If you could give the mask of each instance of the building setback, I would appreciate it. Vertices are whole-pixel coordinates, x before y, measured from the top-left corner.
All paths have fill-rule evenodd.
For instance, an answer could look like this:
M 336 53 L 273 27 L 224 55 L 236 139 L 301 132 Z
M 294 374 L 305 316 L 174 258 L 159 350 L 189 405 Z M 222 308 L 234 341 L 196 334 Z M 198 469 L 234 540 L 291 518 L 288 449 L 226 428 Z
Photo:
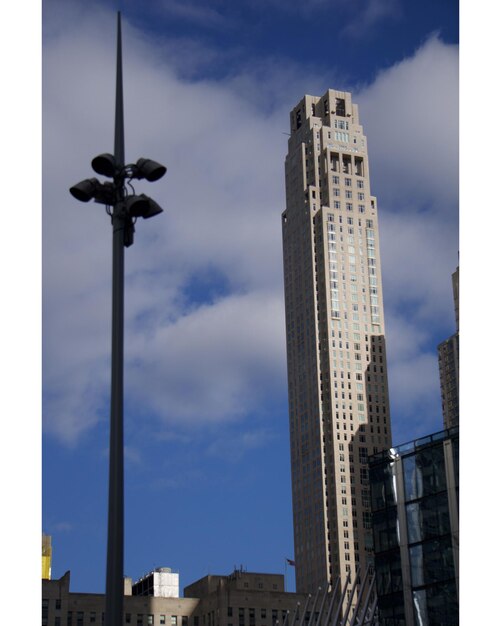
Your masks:
M 459 429 L 455 427 L 379 453 L 370 458 L 370 466 L 375 552 L 375 570 L 380 626 L 423 626 L 427 625 L 456 626 L 459 622 L 458 598 L 459 580 L 459 534 L 458 511 L 459 476 Z
M 282 217 L 291 457 L 296 575 L 296 589 L 301 592 L 313 591 L 341 577 L 342 582 L 359 567 L 364 571 L 373 563 L 368 457 L 379 450 L 389 448 L 391 443 L 378 220 L 376 198 L 371 195 L 367 146 L 356 105 L 348 92 L 329 90 L 323 97 L 305 96 L 290 114 L 291 133 L 285 165 L 286 181 L 286 209 Z

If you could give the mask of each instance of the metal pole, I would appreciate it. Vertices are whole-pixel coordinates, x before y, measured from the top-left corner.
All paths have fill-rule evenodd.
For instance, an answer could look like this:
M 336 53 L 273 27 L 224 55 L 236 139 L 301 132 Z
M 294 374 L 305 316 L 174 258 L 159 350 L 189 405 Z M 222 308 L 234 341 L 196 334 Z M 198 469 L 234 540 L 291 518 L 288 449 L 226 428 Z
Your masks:
M 106 626 L 121 626 L 123 610 L 123 574 L 124 512 L 123 423 L 123 344 L 124 262 L 124 219 L 114 215 L 113 220 L 112 330 L 112 362 L 110 428 L 108 526 L 106 593 Z
M 305 620 L 308 606 L 311 598 L 311 594 L 309 594 L 307 598 L 304 606 L 304 610 L 303 615 L 300 622 L 300 626 L 305 626 Z
M 340 583 L 340 577 L 338 577 L 335 587 L 332 590 L 332 595 L 326 619 L 325 624 L 324 626 L 329 626 L 330 618 L 331 616 L 334 603 Z
M 106 626 L 122 626 L 123 616 L 124 509 L 123 412 L 124 296 L 124 243 L 125 221 L 122 211 L 123 181 L 119 176 L 115 181 L 115 187 L 117 191 L 112 218 L 113 230 L 112 301 L 112 345 L 111 378 L 110 432 L 107 558 L 106 585 Z M 120 168 L 124 165 L 123 95 L 122 82 L 121 30 L 120 12 L 117 18 L 117 69 L 115 127 L 115 158 Z
M 371 595 L 374 586 L 375 580 L 375 576 L 374 576 L 371 581 L 369 589 L 367 593 L 367 598 L 365 603 L 363 607 L 361 616 L 359 620 L 359 624 L 363 624 L 365 623 L 367 611 L 369 607 Z M 377 604 L 377 596 L 374 600 Z
M 355 624 L 358 616 L 358 612 L 361 604 L 367 579 L 369 574 L 369 567 L 367 567 L 365 571 L 364 577 L 361 583 L 357 600 L 353 615 L 353 623 Z
M 322 622 L 323 613 L 324 607 L 328 593 L 329 583 L 327 583 L 326 586 L 324 594 L 319 611 L 318 621 L 317 619 L 316 623 L 320 626 Z
M 321 591 L 321 587 L 318 587 L 317 590 L 316 594 L 314 598 L 313 606 L 311 611 L 307 626 L 310 626 L 312 623 L 315 624 L 315 611 L 319 595 Z
M 351 581 L 351 571 L 349 571 L 345 583 L 343 587 L 341 596 L 335 616 L 333 622 L 333 626 L 338 626 L 339 617 L 342 613 L 343 604 L 347 589 Z

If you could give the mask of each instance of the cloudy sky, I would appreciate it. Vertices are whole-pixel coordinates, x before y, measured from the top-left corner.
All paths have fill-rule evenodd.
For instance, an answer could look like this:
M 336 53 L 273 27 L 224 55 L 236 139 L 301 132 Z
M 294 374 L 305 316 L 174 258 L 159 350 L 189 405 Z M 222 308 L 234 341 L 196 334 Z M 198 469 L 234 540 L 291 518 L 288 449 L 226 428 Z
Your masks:
M 168 166 L 166 177 L 155 183 L 138 182 L 135 191 L 150 194 L 164 209 L 164 214 L 137 224 L 134 245 L 126 251 L 125 406 L 126 481 L 126 528 L 125 573 L 136 579 L 157 565 L 179 570 L 182 587 L 210 572 L 224 574 L 241 565 L 255 571 L 283 572 L 284 558 L 293 556 L 280 217 L 285 205 L 283 162 L 286 154 L 289 112 L 305 93 L 321 95 L 329 88 L 353 91 L 368 140 L 372 191 L 378 197 L 393 436 L 396 444 L 442 429 L 436 345 L 454 332 L 451 274 L 458 264 L 458 7 L 455 1 L 357 0 L 212 0 L 101 1 L 46 0 L 43 5 L 42 104 L 43 226 L 43 529 L 54 537 L 53 577 L 71 569 L 73 591 L 103 591 L 105 574 L 111 298 L 111 227 L 102 205 L 77 203 L 67 192 L 73 183 L 93 175 L 89 162 L 96 154 L 113 151 L 116 8 L 123 12 L 126 161 L 148 156 Z

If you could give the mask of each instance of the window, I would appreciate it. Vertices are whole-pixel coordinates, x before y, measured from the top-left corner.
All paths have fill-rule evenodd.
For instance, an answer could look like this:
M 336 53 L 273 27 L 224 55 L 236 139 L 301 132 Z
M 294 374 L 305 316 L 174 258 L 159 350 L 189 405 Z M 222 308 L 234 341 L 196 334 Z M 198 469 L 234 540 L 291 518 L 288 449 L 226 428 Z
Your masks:
M 152 614 L 148 614 L 147 619 L 147 624 L 151 626 L 152 625 L 154 624 L 154 616 Z
M 132 623 L 131 622 L 131 615 L 130 613 L 126 613 L 125 616 L 125 622 L 128 624 Z M 165 623 L 165 622 L 166 621 L 162 622 Z M 164 618 L 165 620 L 165 615 Z
M 61 608 L 61 599 L 56 599 L 55 602 L 55 608 L 56 610 L 60 610 Z
M 61 620 L 60 616 L 56 616 L 54 620 L 54 626 L 61 626 Z
M 137 625 L 143 625 L 143 614 L 138 614 L 137 617 Z
M 233 607 L 229 606 L 228 605 L 227 611 L 227 615 L 228 617 L 232 617 L 233 615 Z
M 346 117 L 345 116 L 346 113 L 345 108 L 345 99 L 343 98 L 336 98 L 335 101 L 335 112 L 336 116 Z
M 171 626 L 177 626 L 177 616 L 173 615 L 172 617 L 171 615 Z
M 47 599 L 43 599 L 42 602 L 42 625 L 45 626 L 47 625 L 48 615 L 49 600 Z
M 92 611 L 91 610 L 89 619 L 90 623 L 96 623 L 96 612 Z
M 67 614 L 67 626 L 71 626 L 72 622 L 72 611 L 68 611 Z

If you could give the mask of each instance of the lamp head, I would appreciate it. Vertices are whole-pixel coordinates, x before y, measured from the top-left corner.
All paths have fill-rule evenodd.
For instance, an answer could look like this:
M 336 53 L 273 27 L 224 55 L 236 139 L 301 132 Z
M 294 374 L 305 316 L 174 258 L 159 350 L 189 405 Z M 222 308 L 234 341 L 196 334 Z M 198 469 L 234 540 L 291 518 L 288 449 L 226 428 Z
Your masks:
M 150 182 L 156 181 L 163 177 L 167 170 L 166 167 L 150 159 L 140 158 L 136 163 L 135 167 L 134 176 L 135 178 L 142 179 L 144 178 Z
M 70 193 L 78 200 L 82 202 L 89 202 L 94 196 L 96 190 L 99 185 L 99 181 L 95 178 L 92 178 L 81 181 L 69 189 Z
M 108 177 L 113 178 L 117 170 L 116 162 L 115 158 L 112 154 L 104 153 L 97 156 L 92 160 L 91 164 L 94 171 L 99 174 Z
M 140 194 L 139 196 L 131 196 L 126 199 L 126 209 L 128 214 L 132 217 L 142 217 L 146 219 L 150 218 L 162 212 L 163 210 L 156 202 L 144 194 Z

